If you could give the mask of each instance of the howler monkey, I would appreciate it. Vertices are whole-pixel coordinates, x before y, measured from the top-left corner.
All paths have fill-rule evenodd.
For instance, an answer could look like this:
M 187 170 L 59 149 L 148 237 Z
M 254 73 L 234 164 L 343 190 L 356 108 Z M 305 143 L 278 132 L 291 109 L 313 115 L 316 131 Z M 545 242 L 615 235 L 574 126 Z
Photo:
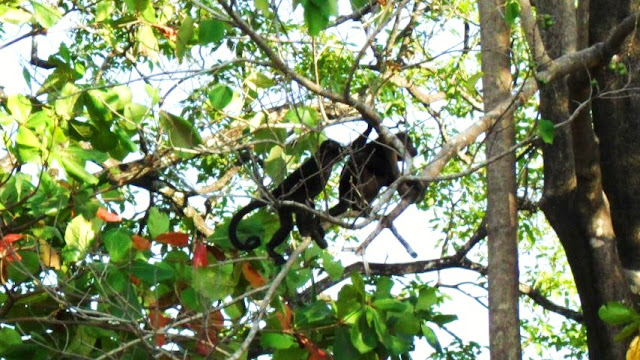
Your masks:
M 292 201 L 304 204 L 312 208 L 314 207 L 314 198 L 322 192 L 330 176 L 333 166 L 342 157 L 342 145 L 332 140 L 326 140 L 320 146 L 318 152 L 282 181 L 271 193 L 272 198 L 276 201 L 276 207 L 279 216 L 280 226 L 267 245 L 267 251 L 277 264 L 281 264 L 286 261 L 281 255 L 275 252 L 275 248 L 285 240 L 293 228 L 292 214 L 296 214 L 296 223 L 301 236 L 311 236 L 320 248 L 326 248 L 327 244 L 324 238 L 324 231 L 319 222 L 313 214 L 298 207 L 278 205 L 277 201 Z M 251 202 L 240 210 L 232 217 L 229 227 L 229 235 L 232 245 L 241 250 L 253 250 L 260 245 L 260 238 L 256 236 L 249 237 L 244 243 L 237 238 L 237 227 L 242 218 L 248 213 L 269 203 L 269 199 L 258 199 Z
M 379 136 L 377 139 L 365 145 L 353 153 L 347 161 L 341 173 L 339 185 L 339 203 L 328 210 L 331 216 L 336 216 L 346 212 L 349 208 L 360 211 L 367 210 L 370 204 L 375 198 L 383 186 L 390 186 L 400 175 L 397 163 L 402 158 L 391 145 L 385 143 Z M 412 157 L 417 155 L 417 151 L 406 133 L 402 132 L 395 135 L 402 143 Z M 406 184 L 402 184 L 399 188 L 400 194 L 404 194 L 410 187 Z

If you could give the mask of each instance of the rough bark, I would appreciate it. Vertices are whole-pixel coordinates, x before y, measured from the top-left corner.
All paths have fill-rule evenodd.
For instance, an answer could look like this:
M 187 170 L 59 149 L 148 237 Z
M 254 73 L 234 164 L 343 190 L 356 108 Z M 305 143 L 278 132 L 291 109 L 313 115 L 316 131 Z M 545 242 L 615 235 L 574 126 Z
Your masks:
M 617 329 L 602 322 L 598 317 L 597 312 L 600 306 L 608 301 L 628 299 L 628 288 L 623 278 L 607 201 L 603 194 L 598 148 L 591 124 L 588 106 L 576 115 L 570 126 L 557 128 L 554 143 L 543 146 L 545 183 L 542 208 L 564 247 L 579 294 L 585 318 L 590 359 L 623 359 L 626 345 L 612 340 Z M 560 1 L 543 0 L 536 3 L 538 14 L 550 15 L 554 26 L 540 26 L 540 30 L 547 55 L 553 59 L 574 52 L 586 45 L 584 1 L 577 10 L 572 0 Z M 564 77 L 542 85 L 540 91 L 540 110 L 542 117 L 557 124 L 567 120 L 579 104 L 587 100 L 590 95 L 588 77 L 583 74 L 575 74 L 571 77 Z
M 515 166 L 515 154 L 512 152 L 487 165 L 487 186 L 488 276 L 489 298 L 490 353 L 492 359 L 521 359 L 518 304 L 519 296 L 518 290 L 517 213 Z M 503 99 L 509 96 L 511 83 L 509 49 L 510 33 L 502 12 L 506 3 L 501 0 L 484 0 L 478 2 L 481 25 L 483 87 L 484 105 L 486 109 L 493 109 Z M 505 112 L 487 133 L 487 157 L 491 158 L 504 154 L 515 143 L 515 132 L 512 112 Z

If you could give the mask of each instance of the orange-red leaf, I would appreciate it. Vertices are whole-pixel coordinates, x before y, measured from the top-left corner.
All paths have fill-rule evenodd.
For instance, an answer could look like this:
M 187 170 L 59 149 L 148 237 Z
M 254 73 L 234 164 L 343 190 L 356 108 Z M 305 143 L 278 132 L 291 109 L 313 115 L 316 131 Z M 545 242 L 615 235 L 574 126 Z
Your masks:
M 284 311 L 285 312 L 281 311 L 276 312 L 276 316 L 283 330 L 291 330 L 292 328 L 292 319 L 293 313 L 290 307 L 286 304 L 284 304 Z
M 206 244 L 202 243 L 203 242 L 198 242 L 195 246 L 195 250 L 194 248 L 192 263 L 194 268 L 206 267 L 208 264 L 207 253 L 207 249 Z
M 179 247 L 185 247 L 188 245 L 189 235 L 181 232 L 166 232 L 168 233 L 161 234 L 156 237 L 156 241 L 163 243 Z
M 164 315 L 159 310 L 153 309 L 149 311 L 148 317 L 150 326 L 153 330 L 157 330 L 162 328 L 167 325 L 171 318 Z M 157 346 L 163 346 L 166 342 L 166 334 L 155 334 L 154 339 Z
M 242 265 L 242 271 L 245 278 L 253 288 L 258 288 L 264 286 L 266 283 L 266 281 L 262 275 L 248 262 L 244 262 Z
M 295 336 L 297 339 L 299 344 L 303 346 L 310 354 L 307 360 L 329 360 L 333 357 L 324 350 L 319 347 L 312 341 L 304 335 L 300 333 L 296 333 Z
M 133 247 L 137 249 L 137 250 L 144 251 L 150 249 L 151 245 L 150 241 L 139 235 L 135 234 L 131 236 Z
M 177 31 L 173 28 L 165 25 L 157 24 L 152 24 L 152 26 L 156 28 L 166 37 L 173 41 L 177 40 Z
M 133 275 L 130 275 L 129 277 L 132 283 L 137 286 L 138 285 L 142 284 L 141 283 L 140 279 L 139 279 Z
M 15 234 L 11 233 L 13 234 L 6 234 L 3 238 L 4 241 L 10 243 L 12 243 L 21 239 L 25 236 L 21 234 Z
M 102 207 L 100 207 L 97 211 L 96 216 L 106 222 L 118 222 L 122 221 L 122 218 L 118 215 L 114 213 L 110 212 L 106 209 Z

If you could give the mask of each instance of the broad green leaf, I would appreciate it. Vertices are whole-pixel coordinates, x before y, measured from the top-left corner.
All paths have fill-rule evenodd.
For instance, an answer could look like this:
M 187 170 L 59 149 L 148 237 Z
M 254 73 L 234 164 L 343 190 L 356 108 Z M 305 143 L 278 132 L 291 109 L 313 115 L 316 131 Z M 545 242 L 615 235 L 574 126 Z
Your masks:
M 421 321 L 414 313 L 410 312 L 405 312 L 400 314 L 392 316 L 392 326 L 396 333 L 403 334 L 411 336 L 415 336 L 419 334 L 421 330 Z
M 94 123 L 100 128 L 108 129 L 108 124 L 113 120 L 113 115 L 111 111 L 107 106 L 106 97 L 106 93 L 102 91 L 96 90 L 89 90 L 84 97 L 84 103 L 91 118 Z
M 334 342 L 334 347 L 333 345 L 335 360 L 348 360 L 359 359 L 360 355 L 358 351 L 352 344 L 350 340 L 350 336 L 348 331 L 345 326 L 338 326 L 335 331 Z
M 94 349 L 94 345 L 97 339 L 93 333 L 87 330 L 87 327 L 80 325 L 75 328 L 75 333 L 69 345 L 65 350 L 69 353 L 74 354 L 81 356 L 86 356 L 90 354 Z
M 64 238 L 66 244 L 62 251 L 63 258 L 65 262 L 74 262 L 83 258 L 86 254 L 94 240 L 101 221 L 97 219 L 87 220 L 81 214 L 73 218 L 66 228 Z
M 166 280 L 169 280 L 175 277 L 175 271 L 168 265 L 163 262 L 152 264 L 146 262 L 141 260 L 136 260 L 131 266 L 130 270 L 133 275 L 139 279 L 150 285 L 153 285 Z
M 297 341 L 290 335 L 277 333 L 264 333 L 260 338 L 260 342 L 262 347 L 266 348 L 281 349 L 286 349 L 295 346 L 297 347 L 298 345 Z
M 120 122 L 126 129 L 130 131 L 134 131 L 138 129 L 138 126 L 149 112 L 149 108 L 141 104 L 131 103 L 133 104 L 126 104 L 123 113 L 124 120 L 123 118 Z
M 40 162 L 40 150 L 41 144 L 39 140 L 32 131 L 25 126 L 20 126 L 17 133 L 16 140 L 17 152 L 18 150 L 17 156 L 20 161 L 24 163 L 31 162 Z
M 457 315 L 445 314 L 438 314 L 431 317 L 430 321 L 440 326 L 443 326 L 447 324 L 457 320 L 458 319 Z
M 194 35 L 194 21 L 190 16 L 186 16 L 182 23 L 178 33 L 176 45 L 176 55 L 181 62 L 188 49 L 188 45 L 191 41 Z
M 337 4 L 337 0 L 302 0 L 301 3 L 304 9 L 304 18 L 310 35 L 315 36 L 319 35 L 321 31 L 325 29 L 329 23 L 330 17 L 337 14 L 338 5 Z
M 89 173 L 85 168 L 85 161 L 83 160 L 78 161 L 78 158 L 72 158 L 65 156 L 66 152 L 61 156 L 57 158 L 61 163 L 66 173 L 70 176 L 83 183 L 88 184 L 94 185 L 99 182 L 98 178 L 92 174 Z
M 194 269 L 192 277 L 192 285 L 199 294 L 206 297 L 212 301 L 221 300 L 232 294 L 237 281 L 233 276 L 233 266 L 229 264 L 224 266 L 207 268 L 200 268 Z
M 14 345 L 22 344 L 21 335 L 15 330 L 11 328 L 3 327 L 5 328 L 0 328 L 0 353 L 4 352 L 5 350 Z
M 442 349 L 436 334 L 433 329 L 432 329 L 428 326 L 426 324 L 422 324 L 421 327 L 423 336 L 424 336 L 430 346 L 439 353 L 441 353 Z
M 335 321 L 335 313 L 325 301 L 318 300 L 308 305 L 296 310 L 296 325 L 301 326 L 317 326 Z
M 190 310 L 195 311 L 203 311 L 202 305 L 199 298 L 197 293 L 194 288 L 190 286 L 180 292 L 180 301 L 183 306 Z
M 391 290 L 394 284 L 392 280 L 388 277 L 386 276 L 379 278 L 376 282 L 376 286 L 375 297 L 378 299 L 387 298 L 391 297 Z
M 640 315 L 636 311 L 631 308 L 624 305 L 618 302 L 610 302 L 605 305 L 602 305 L 598 311 L 599 317 L 604 321 L 611 324 L 616 325 L 628 322 L 640 320 Z
M 136 39 L 138 42 L 138 46 L 137 50 L 140 55 L 149 57 L 152 61 L 157 61 L 159 56 L 159 46 L 158 41 L 155 35 L 151 26 L 147 25 L 143 25 L 138 28 L 136 35 Z
M 617 341 L 622 341 L 629 337 L 633 336 L 638 334 L 639 326 L 638 322 L 633 322 L 627 325 L 614 336 L 614 340 Z M 631 360 L 636 360 L 636 358 L 631 358 Z
M 125 259 L 129 253 L 132 243 L 131 238 L 129 233 L 122 230 L 117 229 L 113 229 L 104 234 L 104 240 L 105 246 L 110 256 L 111 260 L 116 262 Z
M 540 119 L 538 122 L 538 133 L 544 142 L 548 144 L 552 144 L 555 137 L 555 128 L 553 122 L 544 119 Z
M 268 0 L 255 0 L 255 7 L 259 10 L 264 14 L 268 16 L 271 12 L 269 6 Z
M 287 172 L 287 164 L 284 157 L 284 153 L 282 147 L 278 146 L 274 146 L 271 150 L 268 157 L 265 161 L 265 172 L 273 179 L 274 183 L 279 183 L 284 180 Z
M 144 89 L 145 87 L 145 91 L 151 100 L 152 105 L 153 105 L 157 104 L 160 100 L 160 96 L 158 88 L 153 87 L 151 84 L 145 84 Z
M 95 21 L 100 22 L 109 19 L 115 8 L 114 0 L 101 0 L 96 4 Z
M 74 109 L 78 100 L 80 97 L 80 89 L 72 83 L 66 83 L 63 87 L 60 93 L 60 96 L 56 98 L 55 103 L 55 113 L 60 116 L 66 119 L 70 119 L 74 113 Z
M 256 141 L 255 150 L 258 153 L 263 154 L 271 150 L 277 144 L 282 144 L 285 142 L 287 135 L 287 131 L 282 128 L 264 128 L 254 132 L 253 134 Z
M 333 255 L 323 251 L 322 256 L 323 262 L 322 262 L 324 270 L 326 271 L 329 277 L 332 281 L 336 281 L 340 279 L 344 273 L 344 266 L 338 261 L 337 261 Z
M 246 79 L 244 83 L 252 89 L 257 90 L 261 88 L 264 89 L 269 88 L 275 85 L 276 83 L 274 80 L 260 72 L 256 72 L 251 73 Z
M 192 123 L 183 118 L 161 110 L 160 115 L 160 119 L 164 128 L 164 131 L 168 133 L 171 145 L 175 147 L 186 148 L 191 148 L 197 145 L 201 144 L 202 140 L 197 130 Z
M 4 22 L 9 23 L 16 25 L 21 25 L 31 21 L 33 15 L 23 9 L 15 8 L 7 8 L 5 12 L 0 12 L 0 22 Z
M 34 9 L 34 17 L 37 23 L 46 29 L 53 27 L 62 17 L 62 14 L 56 9 L 40 3 L 34 1 L 30 1 Z
M 216 43 L 220 42 L 224 38 L 226 31 L 226 26 L 224 22 L 217 20 L 205 20 L 200 23 L 198 30 L 198 38 L 200 43 L 204 45 L 211 43 Z
M 285 116 L 283 120 L 293 123 L 303 124 L 309 127 L 313 127 L 317 126 L 320 121 L 318 114 L 315 109 L 310 107 L 304 106 L 290 109 Z
M 132 93 L 129 87 L 123 86 L 117 86 L 108 90 L 104 95 L 104 101 L 108 104 L 108 108 L 112 111 L 114 110 L 118 111 L 123 109 L 126 105 L 131 104 L 132 98 Z
M 19 261 L 9 262 L 7 268 L 8 274 L 8 278 L 17 283 L 20 283 L 28 280 L 40 272 L 41 268 L 39 255 L 33 251 L 19 251 L 18 254 L 23 258 Z
M 365 316 L 360 316 L 356 326 L 352 326 L 350 329 L 350 339 L 353 346 L 362 354 L 370 351 L 374 349 L 378 343 L 376 334 L 374 330 L 368 326 Z
M 130 12 L 141 12 L 145 10 L 147 8 L 151 6 L 151 0 L 125 0 L 127 7 Z
M 39 139 L 36 136 L 30 129 L 25 126 L 20 126 L 16 138 L 16 144 L 20 146 L 36 148 L 40 148 L 41 144 Z
M 210 101 L 213 108 L 217 110 L 222 110 L 231 103 L 234 93 L 232 89 L 228 86 L 223 84 L 218 84 L 209 92 L 208 97 Z
M 416 310 L 431 310 L 433 306 L 437 303 L 438 300 L 436 290 L 433 288 L 422 288 L 420 290 L 418 298 L 415 306 Z
M 504 14 L 505 22 L 510 26 L 516 25 L 515 24 L 515 20 L 519 17 L 520 13 L 520 6 L 518 1 L 516 0 L 509 0 L 506 5 L 505 10 L 505 16 Z
M 382 299 L 373 301 L 373 306 L 379 310 L 395 312 L 403 312 L 409 309 L 409 305 L 401 301 L 390 298 Z
M 169 231 L 169 217 L 164 213 L 160 212 L 160 210 L 155 207 L 152 207 L 149 212 L 147 224 L 149 232 L 152 238 L 155 238 L 159 235 L 165 233 Z
M 21 123 L 25 122 L 30 114 L 32 109 L 32 105 L 28 98 L 20 94 L 16 95 L 12 95 L 7 98 L 7 107 L 8 109 L 16 120 Z

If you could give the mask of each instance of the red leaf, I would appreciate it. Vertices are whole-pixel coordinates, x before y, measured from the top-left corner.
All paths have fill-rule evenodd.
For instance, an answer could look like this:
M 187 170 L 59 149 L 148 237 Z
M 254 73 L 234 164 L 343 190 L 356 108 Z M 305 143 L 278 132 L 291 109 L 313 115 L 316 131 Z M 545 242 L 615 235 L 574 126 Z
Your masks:
M 156 241 L 167 244 L 179 247 L 185 247 L 188 245 L 189 235 L 181 232 L 169 232 L 167 233 L 161 234 L 156 237 Z
M 304 335 L 300 333 L 296 333 L 295 336 L 297 339 L 299 344 L 303 346 L 310 354 L 307 360 L 328 360 L 332 359 L 332 356 L 318 346 L 308 338 Z
M 102 207 L 100 207 L 97 211 L 96 216 L 101 219 L 107 222 L 118 222 L 122 221 L 122 218 L 118 215 L 114 213 L 110 212 L 106 209 Z
M 129 276 L 132 283 L 137 286 L 138 285 L 140 285 L 141 281 L 136 277 L 133 275 L 131 275 Z
M 263 286 L 266 284 L 266 280 L 250 263 L 246 262 L 242 264 L 242 271 L 244 276 L 249 283 L 253 288 L 258 288 Z
M 293 314 L 291 308 L 286 304 L 284 304 L 284 312 L 280 311 L 276 311 L 276 316 L 281 325 L 283 330 L 291 330 L 292 328 L 292 318 Z
M 192 263 L 194 268 L 206 267 L 208 264 L 207 253 L 207 249 L 206 244 L 202 243 L 203 242 L 198 242 L 195 246 Z
M 133 243 L 133 247 L 137 249 L 137 250 L 144 251 L 150 249 L 151 245 L 150 241 L 143 237 L 135 234 L 131 236 L 131 238 Z
M 8 234 L 4 236 L 3 239 L 5 242 L 12 243 L 21 239 L 25 236 L 21 234 Z
M 164 315 L 158 310 L 153 309 L 149 310 L 148 317 L 150 326 L 153 330 L 157 330 L 162 328 L 166 326 L 171 319 L 171 318 Z M 166 342 L 166 334 L 155 334 L 154 339 L 157 346 L 163 346 Z

